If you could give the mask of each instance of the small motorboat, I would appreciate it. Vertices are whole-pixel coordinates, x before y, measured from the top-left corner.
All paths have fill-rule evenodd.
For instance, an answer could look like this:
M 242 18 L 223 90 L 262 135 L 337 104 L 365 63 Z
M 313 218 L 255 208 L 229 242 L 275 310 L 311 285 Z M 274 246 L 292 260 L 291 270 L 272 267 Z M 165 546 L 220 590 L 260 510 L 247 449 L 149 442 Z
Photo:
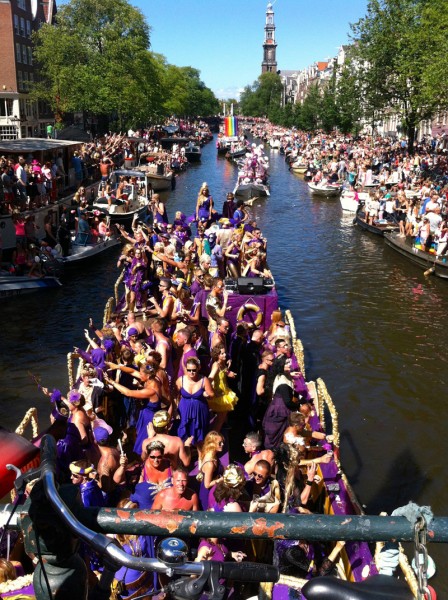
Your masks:
M 356 213 L 360 205 L 360 203 L 364 203 L 368 199 L 369 195 L 367 192 L 359 192 L 347 190 L 344 190 L 340 197 L 340 201 L 343 212 L 344 211 Z
M 249 182 L 245 179 L 240 183 L 236 185 L 233 191 L 234 195 L 244 199 L 249 200 L 259 197 L 266 197 L 270 196 L 269 186 L 261 182 L 254 180 Z
M 0 271 L 0 300 L 19 296 L 33 292 L 58 288 L 62 285 L 58 278 L 54 276 L 46 276 L 40 277 L 24 275 L 17 275 L 4 271 Z
M 319 183 L 317 184 L 312 182 L 308 182 L 308 186 L 311 192 L 315 195 L 324 197 L 329 198 L 338 196 L 342 191 L 342 186 L 338 184 Z
M 122 240 L 118 237 L 112 236 L 111 237 L 99 238 L 95 241 L 91 241 L 89 234 L 78 233 L 73 237 L 69 255 L 61 259 L 60 259 L 65 267 L 77 266 L 97 257 L 107 251 L 120 245 Z
M 140 161 L 139 166 L 135 168 L 135 170 L 144 173 L 153 191 L 160 192 L 158 191 L 170 190 L 174 188 L 174 179 L 175 175 L 172 170 L 166 171 L 164 169 L 164 165 L 159 165 L 152 162 L 149 163 Z
M 300 160 L 297 160 L 290 165 L 290 170 L 294 171 L 295 173 L 302 174 L 306 173 L 308 169 L 308 164 L 304 163 Z
M 143 171 L 120 169 L 111 173 L 111 183 L 115 192 L 121 178 L 125 179 L 126 183 L 119 198 L 111 197 L 112 203 L 109 204 L 108 199 L 102 195 L 102 191 L 100 188 L 98 197 L 93 204 L 93 208 L 99 210 L 110 218 L 110 224 L 117 224 L 130 225 L 136 217 L 141 218 L 145 217 L 149 203 L 148 192 L 148 179 Z
M 199 145 L 189 144 L 185 147 L 185 156 L 190 163 L 193 162 L 200 162 L 201 160 L 201 153 L 202 155 L 201 149 Z

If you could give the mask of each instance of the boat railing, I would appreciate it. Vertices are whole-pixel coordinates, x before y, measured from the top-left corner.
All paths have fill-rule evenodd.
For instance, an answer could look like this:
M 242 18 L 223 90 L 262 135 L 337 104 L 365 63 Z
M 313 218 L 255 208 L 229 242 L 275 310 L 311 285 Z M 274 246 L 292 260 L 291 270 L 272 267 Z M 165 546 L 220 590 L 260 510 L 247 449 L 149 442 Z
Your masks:
M 32 439 L 36 438 L 39 434 L 39 428 L 38 421 L 37 408 L 33 407 L 28 409 L 17 428 L 15 429 L 15 433 L 19 435 L 23 436 L 26 429 L 28 425 L 31 425 L 32 431 Z
M 289 327 L 291 335 L 291 339 L 294 353 L 296 357 L 303 375 L 305 378 L 305 371 L 304 348 L 302 342 L 297 337 L 294 321 L 291 313 L 288 308 L 285 312 L 285 316 L 286 322 Z
M 333 443 L 335 448 L 339 449 L 340 438 L 339 427 L 339 419 L 337 410 L 324 382 L 321 378 L 318 378 L 316 383 L 317 385 L 318 411 L 319 412 L 318 416 L 324 431 L 330 433 L 327 429 L 331 428 L 331 433 L 334 437 Z M 330 427 L 326 427 L 327 414 L 330 414 L 331 425 Z M 336 459 L 339 466 L 338 453 L 336 453 Z
M 120 297 L 119 294 L 119 287 L 122 282 L 123 282 L 124 276 L 124 268 L 123 270 L 117 279 L 114 286 L 114 293 L 115 305 L 118 305 Z

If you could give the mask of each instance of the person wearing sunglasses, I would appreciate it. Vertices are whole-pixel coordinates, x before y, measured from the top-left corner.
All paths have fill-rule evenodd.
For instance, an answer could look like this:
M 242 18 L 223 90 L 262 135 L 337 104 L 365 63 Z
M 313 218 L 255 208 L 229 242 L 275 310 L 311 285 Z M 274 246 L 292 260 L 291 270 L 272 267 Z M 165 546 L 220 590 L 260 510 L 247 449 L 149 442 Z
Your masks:
M 271 478 L 271 464 L 265 460 L 258 460 L 255 465 L 251 480 L 246 483 L 246 490 L 251 500 L 250 503 L 249 512 L 256 512 L 277 513 L 280 507 L 281 497 L 279 484 L 276 479 Z
M 178 378 L 176 384 L 179 396 L 179 401 L 178 410 L 180 417 L 180 423 L 178 429 L 178 436 L 184 441 L 193 435 L 194 439 L 194 443 L 199 450 L 209 429 L 209 413 L 208 398 L 213 398 L 214 394 L 210 381 L 207 377 L 201 377 L 200 372 L 200 360 L 194 356 L 186 360 L 185 370 L 185 374 Z
M 172 483 L 172 471 L 170 462 L 164 455 L 165 447 L 162 442 L 156 440 L 149 443 L 146 448 L 147 458 L 144 463 L 141 476 L 134 493 L 131 497 L 131 500 L 138 503 L 140 507 L 150 509 L 157 494 L 164 489 L 171 487 Z

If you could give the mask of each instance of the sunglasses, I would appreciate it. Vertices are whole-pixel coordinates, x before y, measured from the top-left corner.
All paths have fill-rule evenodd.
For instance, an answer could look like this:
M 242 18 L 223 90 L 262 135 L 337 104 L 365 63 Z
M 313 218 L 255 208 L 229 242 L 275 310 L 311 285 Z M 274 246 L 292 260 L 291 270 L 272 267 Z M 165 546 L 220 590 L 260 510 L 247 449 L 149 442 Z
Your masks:
M 162 460 L 163 457 L 162 456 L 158 456 L 150 455 L 149 458 L 153 460 Z
M 197 369 L 187 369 L 187 372 L 192 373 L 196 373 L 197 371 Z
M 265 475 L 264 474 L 254 473 L 254 478 L 257 479 L 261 479 L 265 478 Z

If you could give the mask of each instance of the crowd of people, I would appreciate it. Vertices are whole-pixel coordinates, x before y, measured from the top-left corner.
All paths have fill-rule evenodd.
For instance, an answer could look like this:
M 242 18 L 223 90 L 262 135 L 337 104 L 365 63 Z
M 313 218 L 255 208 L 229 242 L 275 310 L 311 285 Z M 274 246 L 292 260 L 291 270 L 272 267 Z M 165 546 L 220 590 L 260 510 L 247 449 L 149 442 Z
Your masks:
M 241 207 L 233 206 L 233 196 L 229 193 L 219 214 L 205 182 L 198 194 L 197 210 L 189 222 L 179 213 L 171 223 L 156 197 L 153 209 L 163 216 L 150 227 L 135 223 L 132 234 L 122 232 L 128 243 L 117 264 L 124 267 L 125 296 L 105 326 L 98 329 L 91 320 L 84 334 L 89 349 L 74 348 L 75 355 L 83 359 L 83 367 L 73 388 L 66 394 L 45 387 L 41 389 L 52 401 L 51 433 L 56 437 L 59 480 L 79 486 L 82 505 L 174 510 L 275 513 L 282 510 L 303 513 L 319 510 L 320 485 L 317 464 L 331 461 L 331 438 L 311 427 L 313 403 L 292 347 L 291 333 L 280 310 L 274 310 L 265 330 L 242 320 L 232 323 L 229 319 L 229 293 L 223 284 L 226 273 L 236 276 L 246 271 L 247 277 L 265 275 L 267 243 L 245 209 L 240 220 Z M 272 545 L 209 538 L 191 542 L 198 560 L 272 560 Z M 155 584 L 152 577 L 121 568 L 113 584 L 123 598 L 146 591 Z M 154 538 L 138 535 L 116 537 L 126 552 L 154 557 Z M 102 570 L 96 557 L 85 551 L 85 561 L 93 574 Z
M 448 229 L 448 159 L 445 137 L 424 140 L 417 145 L 415 154 L 410 156 L 406 141 L 394 141 L 390 139 L 366 137 L 355 140 L 348 139 L 343 136 L 330 136 L 321 134 L 313 137 L 299 136 L 293 140 L 287 136 L 283 141 L 289 163 L 298 161 L 307 166 L 306 177 L 317 184 L 331 184 L 343 186 L 359 200 L 358 192 L 369 192 L 364 207 L 364 218 L 368 224 L 394 222 L 399 229 L 399 236 L 403 238 L 410 237 L 414 246 L 442 257 L 447 251 Z

